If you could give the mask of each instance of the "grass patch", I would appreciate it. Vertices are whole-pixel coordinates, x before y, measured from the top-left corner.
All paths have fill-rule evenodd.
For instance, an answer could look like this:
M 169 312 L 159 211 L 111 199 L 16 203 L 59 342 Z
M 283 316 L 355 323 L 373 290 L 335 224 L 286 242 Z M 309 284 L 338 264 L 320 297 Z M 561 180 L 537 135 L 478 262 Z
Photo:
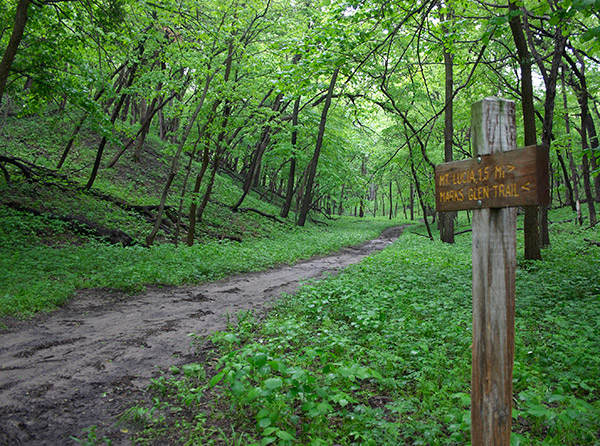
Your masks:
M 471 283 L 470 236 L 463 236 L 452 246 L 430 241 L 407 231 L 393 246 L 336 276 L 303 288 L 297 295 L 284 298 L 263 322 L 255 320 L 251 314 L 241 314 L 239 325 L 212 338 L 219 347 L 216 367 L 201 365 L 201 378 L 167 374 L 153 383 L 156 404 L 181 415 L 166 417 L 147 426 L 138 439 L 141 444 L 170 440 L 179 444 L 312 445 L 467 444 L 470 440 Z M 596 277 L 600 267 L 600 249 L 583 239 L 599 240 L 599 229 L 582 230 L 569 223 L 551 225 L 553 247 L 544 251 L 544 262 L 527 263 L 518 255 L 513 427 L 512 444 L 582 445 L 600 443 L 600 386 L 600 283 Z M 519 253 L 522 249 L 522 232 L 519 236 Z
M 68 300 L 76 289 L 106 287 L 134 292 L 141 291 L 147 284 L 184 284 L 199 283 L 219 279 L 232 274 L 258 270 L 281 264 L 288 264 L 320 254 L 324 254 L 375 237 L 391 223 L 387 220 L 356 221 L 346 217 L 326 227 L 312 225 L 305 228 L 290 227 L 267 236 L 251 238 L 242 242 L 213 241 L 188 247 L 165 244 L 147 248 L 140 246 L 125 247 L 84 240 L 85 244 L 78 246 L 72 242 L 60 247 L 44 245 L 42 241 L 49 235 L 47 231 L 60 233 L 62 223 L 45 221 L 43 217 L 33 217 L 14 210 L 0 207 L 0 309 L 0 316 L 26 317 L 42 311 L 50 311 Z

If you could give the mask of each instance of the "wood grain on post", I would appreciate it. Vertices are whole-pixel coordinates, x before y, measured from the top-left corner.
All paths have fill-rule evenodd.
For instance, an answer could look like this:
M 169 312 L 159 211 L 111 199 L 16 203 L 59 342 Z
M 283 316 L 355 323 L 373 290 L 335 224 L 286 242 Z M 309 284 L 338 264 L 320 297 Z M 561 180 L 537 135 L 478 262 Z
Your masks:
M 511 422 L 512 381 L 514 354 L 514 322 L 516 254 L 516 208 L 490 208 L 474 210 L 472 246 L 473 280 L 472 287 L 473 303 L 472 385 L 471 398 L 472 446 L 510 445 Z M 472 131 L 475 156 L 516 149 L 515 102 L 494 98 L 487 98 L 472 105 Z

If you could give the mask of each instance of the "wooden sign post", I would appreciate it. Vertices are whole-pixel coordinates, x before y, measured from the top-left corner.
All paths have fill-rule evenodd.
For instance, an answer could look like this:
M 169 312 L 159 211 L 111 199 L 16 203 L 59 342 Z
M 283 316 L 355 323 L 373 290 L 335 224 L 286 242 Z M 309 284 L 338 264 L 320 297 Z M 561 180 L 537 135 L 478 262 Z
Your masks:
M 472 264 L 473 326 L 471 412 L 472 427 L 471 444 L 477 446 L 510 445 L 511 424 L 512 378 L 514 355 L 515 274 L 516 268 L 516 206 L 548 204 L 548 149 L 536 145 L 516 150 L 515 102 L 496 98 L 487 98 L 472 105 L 472 134 L 475 159 L 448 163 L 436 166 L 436 210 L 443 211 L 474 209 L 472 228 Z

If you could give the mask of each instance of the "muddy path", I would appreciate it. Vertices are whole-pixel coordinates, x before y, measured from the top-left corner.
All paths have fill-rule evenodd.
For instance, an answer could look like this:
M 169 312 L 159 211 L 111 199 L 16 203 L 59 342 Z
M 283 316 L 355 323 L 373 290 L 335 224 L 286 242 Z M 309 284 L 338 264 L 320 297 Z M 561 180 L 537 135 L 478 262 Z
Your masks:
M 97 435 L 111 437 L 113 445 L 130 443 L 128 435 L 114 423 L 132 403 L 142 396 L 151 379 L 169 367 L 198 361 L 198 352 L 191 343 L 190 333 L 202 336 L 224 328 L 239 311 L 263 309 L 282 293 L 293 293 L 306 280 L 317 279 L 328 273 L 333 273 L 387 246 L 401 234 L 403 227 L 385 230 L 380 237 L 353 248 L 347 248 L 335 254 L 261 272 L 243 275 L 199 286 L 175 287 L 152 287 L 142 294 L 131 296 L 108 290 L 83 290 L 65 307 L 51 314 L 23 323 L 14 323 L 9 329 L 0 333 L 0 445 L 61 445 L 78 444 L 69 437 L 87 438 L 82 429 L 97 425 Z

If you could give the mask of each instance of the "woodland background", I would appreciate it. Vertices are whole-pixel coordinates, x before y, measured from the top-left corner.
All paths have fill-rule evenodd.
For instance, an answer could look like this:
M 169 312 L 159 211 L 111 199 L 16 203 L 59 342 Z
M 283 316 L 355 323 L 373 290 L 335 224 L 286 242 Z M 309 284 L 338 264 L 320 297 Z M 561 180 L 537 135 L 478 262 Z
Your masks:
M 0 0 L 0 306 L 1 326 L 60 307 L 80 288 L 111 287 L 137 293 L 146 285 L 197 283 L 297 260 L 360 242 L 388 225 L 411 222 L 414 226 L 392 247 L 357 268 L 284 300 L 266 320 L 245 314 L 230 332 L 215 335 L 215 361 L 174 371 L 151 384 L 156 398 L 147 406 L 134 407 L 123 417 L 138 428 L 138 441 L 144 443 L 269 444 L 465 444 L 469 437 L 470 213 L 436 214 L 434 207 L 433 169 L 436 164 L 471 157 L 470 104 L 490 95 L 516 101 L 518 145 L 544 144 L 550 147 L 551 207 L 521 209 L 518 230 L 517 317 L 513 426 L 513 444 L 598 444 L 600 419 L 597 378 L 600 374 L 599 239 L 596 208 L 600 200 L 599 154 L 600 0 L 528 1 L 521 2 L 365 0 L 361 1 L 203 0 Z M 91 426 L 85 441 L 103 443 Z

